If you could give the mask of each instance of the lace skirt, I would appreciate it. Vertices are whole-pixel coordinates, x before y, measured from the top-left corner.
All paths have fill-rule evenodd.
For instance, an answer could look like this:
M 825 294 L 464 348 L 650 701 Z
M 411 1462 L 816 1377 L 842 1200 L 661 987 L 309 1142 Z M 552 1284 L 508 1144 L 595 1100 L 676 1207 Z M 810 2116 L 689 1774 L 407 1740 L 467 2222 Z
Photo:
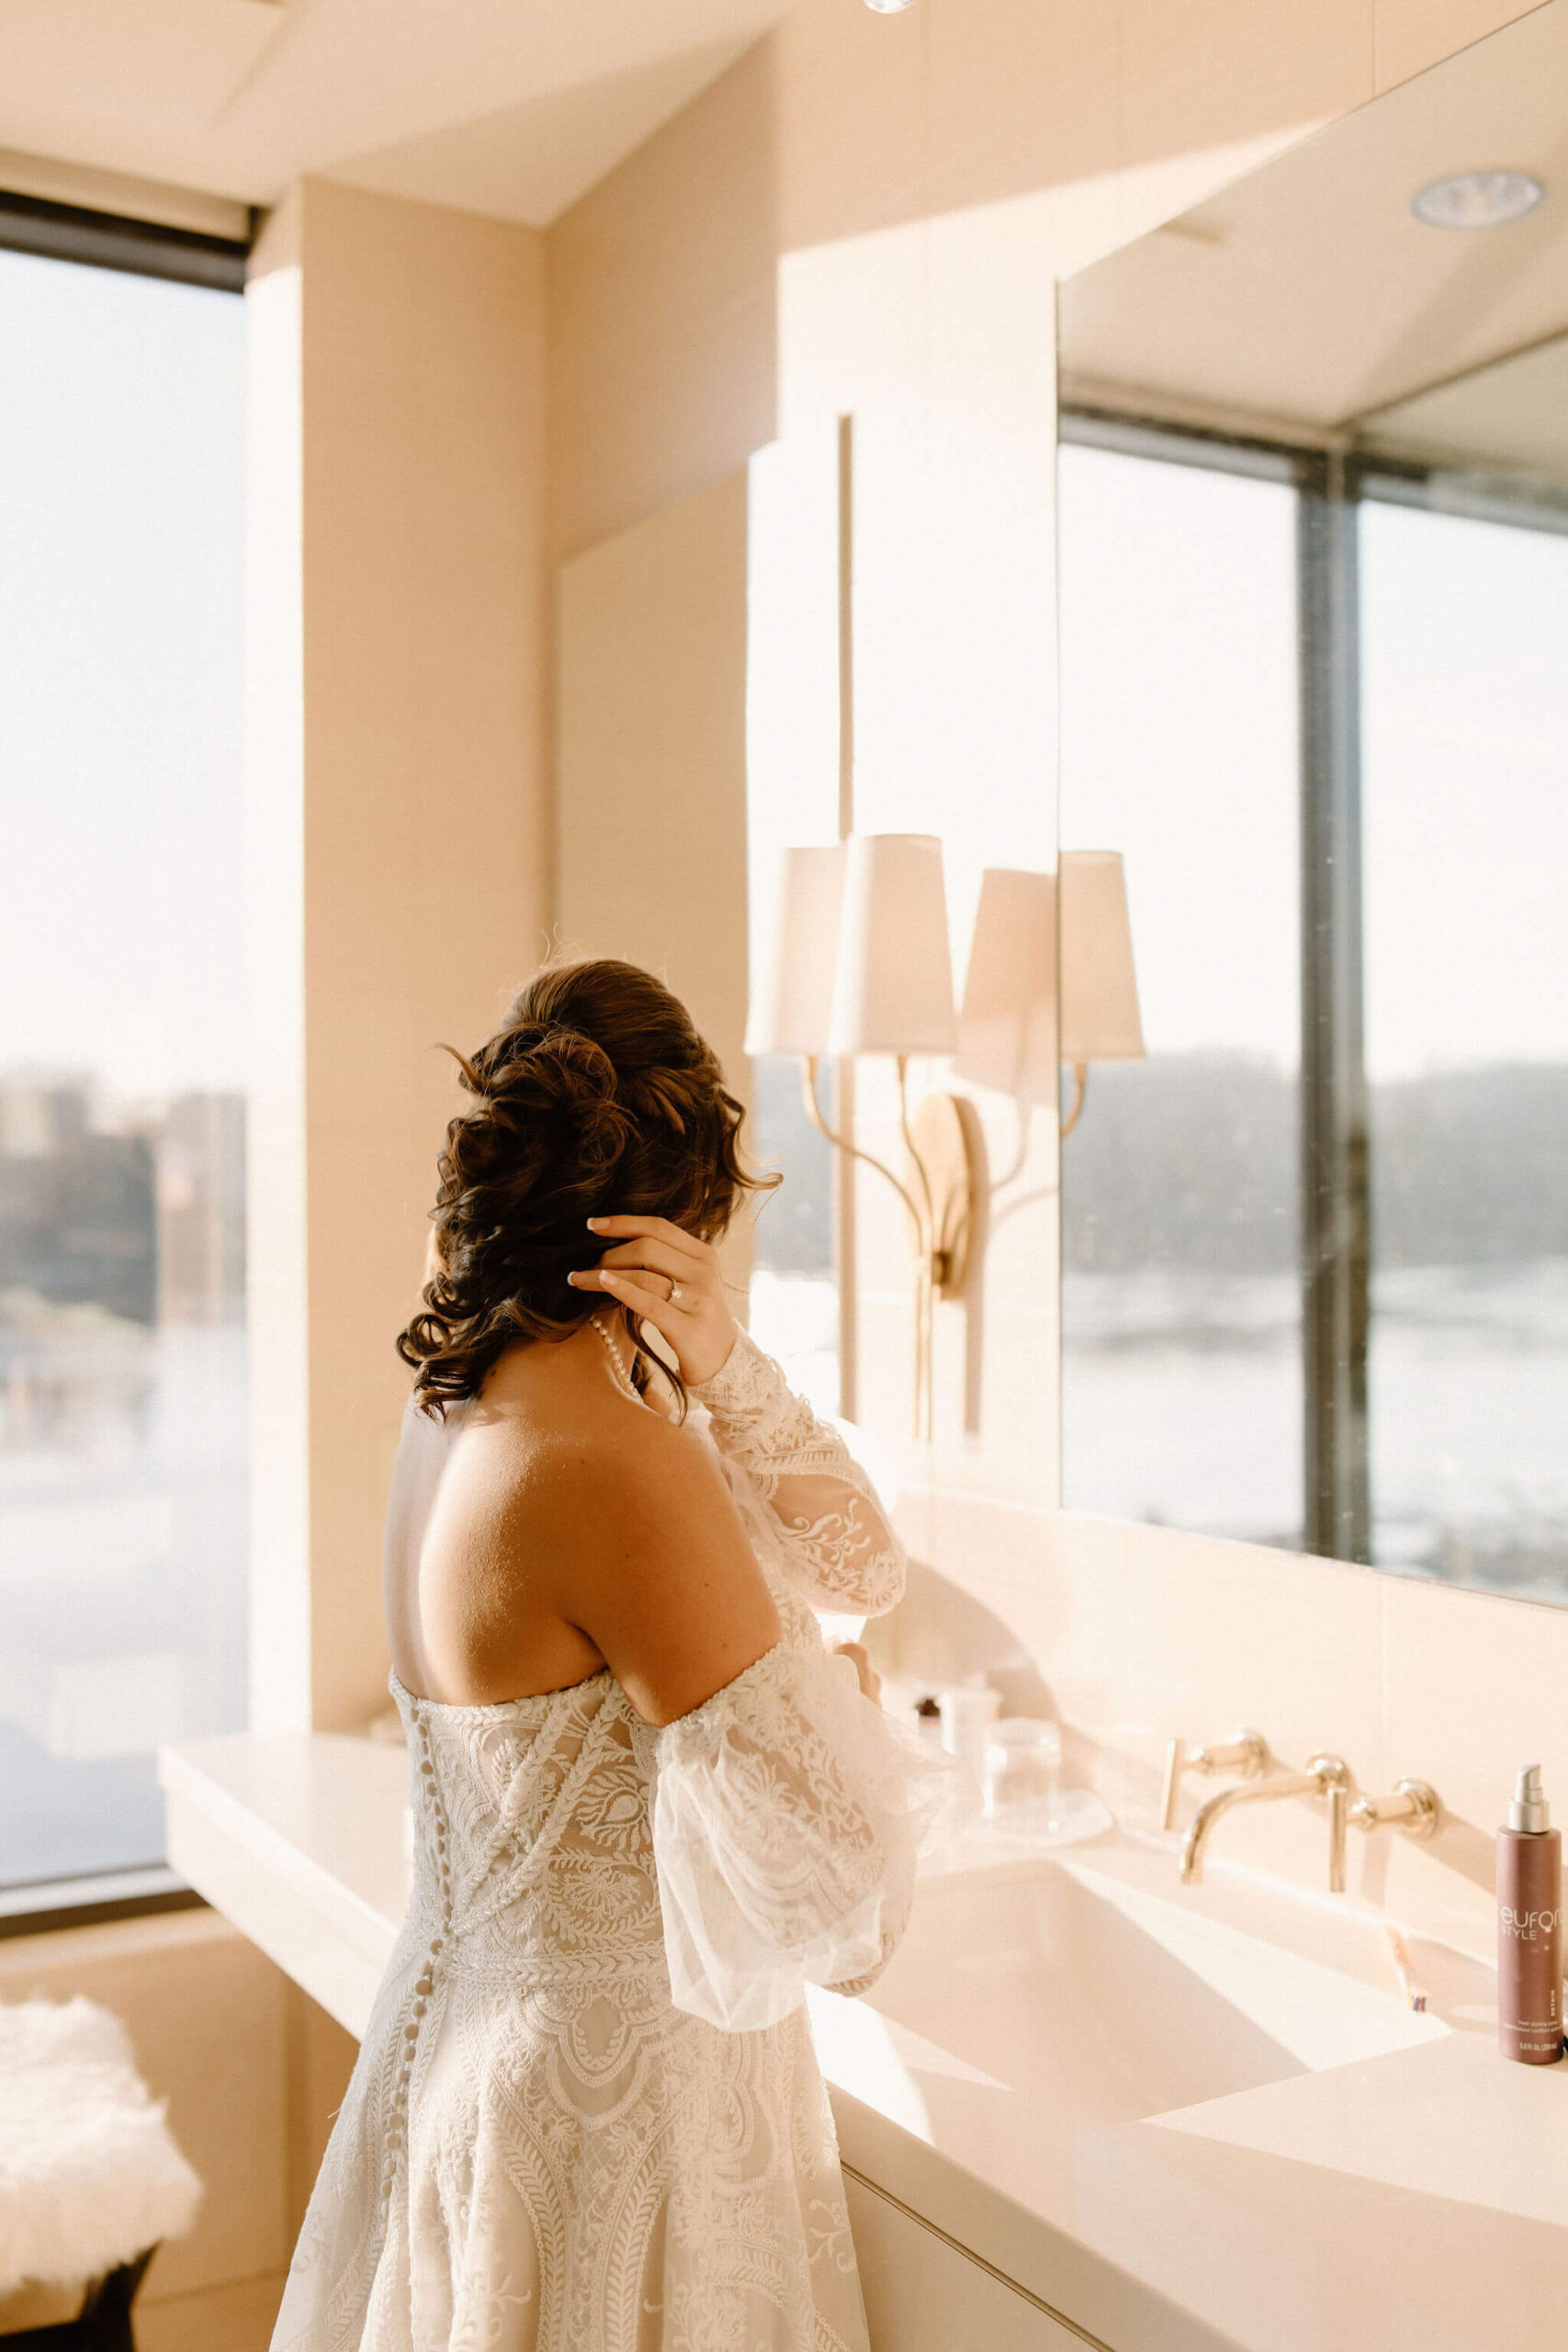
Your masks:
M 273 2352 L 867 2352 L 865 2325 L 830 2111 L 803 2011 L 754 2031 L 727 2032 L 672 2007 L 661 1956 L 597 1973 L 582 1962 L 468 1964 L 458 1951 L 432 1956 L 429 1936 L 409 1928 L 393 1957 L 309 2209 L 273 2339 Z

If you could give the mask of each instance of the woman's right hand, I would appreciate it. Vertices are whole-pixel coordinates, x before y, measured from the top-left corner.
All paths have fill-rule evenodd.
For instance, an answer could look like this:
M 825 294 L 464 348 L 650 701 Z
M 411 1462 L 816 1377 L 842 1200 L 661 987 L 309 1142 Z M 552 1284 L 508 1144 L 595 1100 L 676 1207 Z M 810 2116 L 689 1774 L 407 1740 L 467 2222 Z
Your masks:
M 672 1348 L 682 1381 L 694 1387 L 716 1376 L 732 1351 L 739 1329 L 728 1303 L 717 1249 L 666 1219 L 658 1216 L 604 1216 L 588 1218 L 589 1228 L 610 1243 L 598 1267 L 567 1274 L 568 1284 L 577 1289 L 599 1290 L 652 1326 Z

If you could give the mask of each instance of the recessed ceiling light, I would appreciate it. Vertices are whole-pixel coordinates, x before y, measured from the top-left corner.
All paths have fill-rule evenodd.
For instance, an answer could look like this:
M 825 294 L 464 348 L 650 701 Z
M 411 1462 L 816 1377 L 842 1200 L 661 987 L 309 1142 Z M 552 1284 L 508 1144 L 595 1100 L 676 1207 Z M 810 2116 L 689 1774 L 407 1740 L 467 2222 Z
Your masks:
M 1416 218 L 1427 225 L 1446 229 L 1483 229 L 1504 224 L 1524 217 L 1540 204 L 1545 193 L 1543 184 L 1529 174 L 1515 169 L 1495 169 L 1459 174 L 1440 178 L 1421 188 L 1412 199 L 1411 209 Z
M 913 0 L 866 0 L 866 6 L 875 13 L 891 14 L 901 12 L 913 5 Z

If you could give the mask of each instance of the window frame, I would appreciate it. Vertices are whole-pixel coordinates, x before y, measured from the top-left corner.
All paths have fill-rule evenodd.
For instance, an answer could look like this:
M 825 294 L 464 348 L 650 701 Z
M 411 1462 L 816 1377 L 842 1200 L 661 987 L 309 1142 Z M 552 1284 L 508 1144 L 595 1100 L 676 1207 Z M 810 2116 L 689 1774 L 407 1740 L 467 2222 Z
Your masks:
M 251 208 L 249 237 L 242 240 L 54 201 L 0 187 L 0 249 L 118 272 L 152 277 L 243 295 L 259 215 Z
M 66 1879 L 28 1882 L 0 1891 L 0 1940 L 208 1905 L 205 1899 L 166 1865 L 155 1865 L 139 1870 L 110 1870 Z

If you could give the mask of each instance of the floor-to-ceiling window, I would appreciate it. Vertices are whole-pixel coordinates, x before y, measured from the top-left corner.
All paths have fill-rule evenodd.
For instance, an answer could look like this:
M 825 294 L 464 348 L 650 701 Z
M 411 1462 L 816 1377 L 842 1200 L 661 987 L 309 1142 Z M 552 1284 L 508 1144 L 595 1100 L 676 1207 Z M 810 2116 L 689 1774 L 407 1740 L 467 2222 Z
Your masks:
M 146 274 L 0 250 L 0 1883 L 17 1909 L 93 1874 L 144 1871 L 164 1856 L 155 1745 L 243 1724 L 245 1702 L 245 1585 L 243 817 L 240 770 L 243 304 L 233 292 Z
M 1300 1021 L 1294 487 L 1279 466 L 1238 473 L 1102 447 L 1066 444 L 1060 453 L 1062 844 L 1066 846 L 1122 852 L 1148 1060 L 1092 1069 L 1080 1120 L 1062 1147 L 1064 1493 L 1069 1506 L 1265 1541 L 1296 1542 L 1301 1532 L 1302 1419 L 1296 1137 Z
M 1359 509 L 1365 1018 L 1371 1170 L 1371 1316 L 1367 1382 L 1372 1557 L 1382 1564 L 1562 1599 L 1568 1546 L 1568 537 L 1562 514 L 1542 514 L 1536 526 L 1388 502 L 1370 479 Z
M 1568 1510 L 1560 1434 L 1568 1406 L 1568 845 L 1560 806 L 1568 720 L 1568 508 L 1517 485 L 1100 418 L 1068 418 L 1060 469 L 1063 844 L 1123 852 L 1149 1060 L 1092 1070 L 1081 1122 L 1063 1145 L 1064 1464 L 1068 1504 L 1213 1532 L 1308 1544 L 1382 1566 L 1562 1598 Z

